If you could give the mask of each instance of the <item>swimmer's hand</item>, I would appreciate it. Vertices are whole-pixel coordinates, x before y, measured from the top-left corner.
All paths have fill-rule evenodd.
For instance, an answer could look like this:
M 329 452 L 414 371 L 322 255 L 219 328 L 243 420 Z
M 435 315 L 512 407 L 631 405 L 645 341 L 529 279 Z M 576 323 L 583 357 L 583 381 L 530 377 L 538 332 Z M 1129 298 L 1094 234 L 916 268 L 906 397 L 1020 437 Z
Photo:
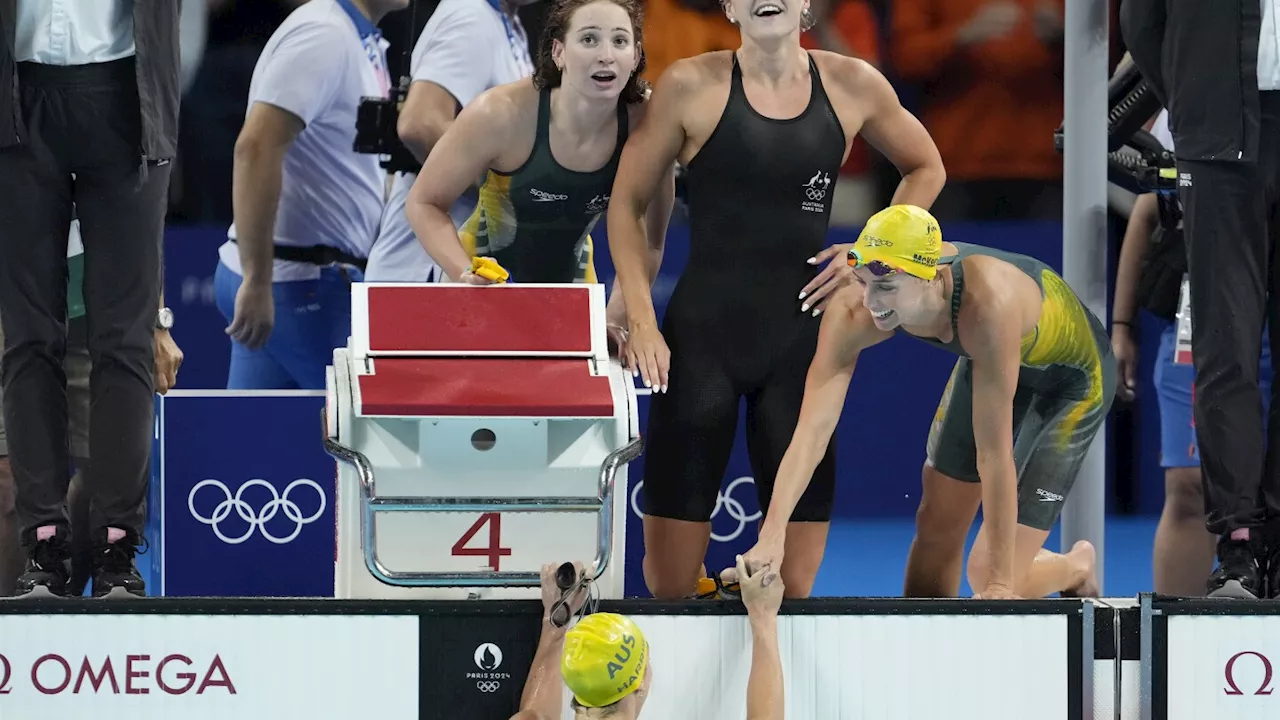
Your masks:
M 812 280 L 800 290 L 798 298 L 801 302 L 801 312 L 808 312 L 816 317 L 824 310 L 827 302 L 834 293 L 842 287 L 852 282 L 853 272 L 845 259 L 852 244 L 837 244 L 823 250 L 807 261 L 811 265 L 819 265 L 828 261 L 827 266 Z
M 974 594 L 975 599 L 992 600 L 1009 600 L 1022 599 L 1016 595 L 1010 587 L 1000 584 L 993 583 L 988 585 L 982 592 Z
M 608 348 L 609 355 L 618 359 L 626 369 L 631 369 L 629 366 L 630 360 L 628 352 L 629 331 L 623 325 L 608 323 L 606 327 Z
M 749 573 L 745 557 L 739 554 L 736 558 L 736 567 L 725 571 L 721 576 L 722 582 L 729 584 L 735 582 L 739 583 L 743 601 L 750 616 L 758 616 L 763 615 L 772 616 L 777 614 L 783 598 L 785 589 L 783 581 L 777 568 L 768 566 L 757 569 L 754 574 Z
M 459 283 L 478 285 L 486 285 L 504 282 L 508 277 L 505 270 L 492 258 L 484 257 L 477 257 L 472 260 L 472 265 L 458 279 Z
M 655 393 L 666 392 L 669 380 L 670 352 L 660 331 L 654 326 L 648 323 L 633 323 L 630 329 L 627 347 L 627 366 L 632 370 L 633 376 L 641 377 L 645 386 Z
M 564 595 L 557 583 L 557 571 L 560 564 L 542 564 L 540 576 L 541 596 L 544 611 L 543 620 L 548 626 L 552 626 L 551 617 L 554 608 Z M 565 598 L 569 617 L 576 615 L 587 599 L 590 590 L 585 584 L 576 587 L 570 596 Z M 573 562 L 577 576 L 580 580 L 585 571 L 582 562 Z M 566 628 L 558 628 L 563 633 Z
M 748 552 L 741 556 L 749 573 L 757 573 L 764 568 L 770 568 L 775 572 L 779 573 L 784 559 L 785 547 L 785 538 L 773 538 L 766 535 L 761 535 L 757 542 Z M 724 573 L 734 573 L 735 569 L 726 569 Z

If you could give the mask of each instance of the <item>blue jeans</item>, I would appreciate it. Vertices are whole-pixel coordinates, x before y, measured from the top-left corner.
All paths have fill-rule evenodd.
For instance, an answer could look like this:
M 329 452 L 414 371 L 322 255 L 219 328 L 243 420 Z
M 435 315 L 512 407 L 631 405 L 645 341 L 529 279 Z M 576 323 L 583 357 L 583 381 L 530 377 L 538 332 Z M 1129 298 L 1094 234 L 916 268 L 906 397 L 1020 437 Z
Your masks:
M 256 390 L 277 389 L 324 390 L 326 367 L 331 363 L 334 348 L 346 346 L 351 326 L 351 283 L 363 280 L 359 269 L 326 267 L 318 280 L 273 283 L 275 311 L 274 328 L 265 345 L 257 350 L 250 350 L 233 340 L 227 388 Z M 229 324 L 234 316 L 235 297 L 242 281 L 242 277 L 219 262 L 215 274 L 215 296 L 217 306 Z
M 1193 413 L 1193 391 L 1195 380 L 1195 370 L 1191 364 L 1178 364 L 1174 362 L 1176 343 L 1176 322 L 1168 326 L 1162 334 L 1154 366 L 1154 376 L 1161 422 L 1161 467 L 1166 468 L 1200 467 L 1200 458 Z M 1268 331 L 1264 327 L 1259 369 L 1259 387 L 1261 391 L 1265 423 L 1270 400 L 1273 374 Z

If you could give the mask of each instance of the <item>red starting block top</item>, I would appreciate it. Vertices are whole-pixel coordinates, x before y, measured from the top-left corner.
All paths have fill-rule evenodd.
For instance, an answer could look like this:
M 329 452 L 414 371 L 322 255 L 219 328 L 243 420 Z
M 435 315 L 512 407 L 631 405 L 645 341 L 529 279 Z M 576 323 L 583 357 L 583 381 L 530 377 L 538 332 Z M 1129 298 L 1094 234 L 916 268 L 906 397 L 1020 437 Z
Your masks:
M 358 350 L 366 350 L 371 354 L 417 354 L 590 355 L 603 349 L 592 342 L 603 343 L 603 288 L 590 285 L 550 286 L 385 285 L 356 284 L 353 295 L 353 339 Z
M 414 417 L 431 416 L 614 417 L 615 409 L 608 377 L 590 375 L 590 360 L 578 358 L 416 358 L 380 357 L 373 361 L 374 374 L 359 376 L 360 402 L 358 415 Z

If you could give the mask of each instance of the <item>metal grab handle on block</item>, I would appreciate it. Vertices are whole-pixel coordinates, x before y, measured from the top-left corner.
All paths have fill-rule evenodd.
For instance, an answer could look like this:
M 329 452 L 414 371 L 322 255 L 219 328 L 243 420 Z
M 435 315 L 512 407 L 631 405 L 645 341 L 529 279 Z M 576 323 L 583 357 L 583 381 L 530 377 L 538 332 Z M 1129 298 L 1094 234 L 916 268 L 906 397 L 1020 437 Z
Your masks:
M 354 467 L 359 478 L 361 493 L 361 543 L 366 566 L 374 577 L 387 585 L 417 587 L 508 587 L 539 586 L 541 579 L 540 572 L 507 571 L 447 572 L 403 572 L 387 569 L 378 558 L 375 534 L 375 515 L 380 512 L 594 512 L 598 514 L 597 551 L 593 566 L 592 579 L 600 578 L 607 567 L 613 552 L 613 500 L 616 475 L 619 467 L 639 457 L 643 446 L 641 437 L 634 437 L 623 447 L 611 452 L 601 464 L 597 497 L 563 498 L 400 497 L 376 498 L 373 466 L 363 454 L 336 441 L 328 436 L 327 408 L 321 408 L 321 416 L 325 450 L 331 456 Z

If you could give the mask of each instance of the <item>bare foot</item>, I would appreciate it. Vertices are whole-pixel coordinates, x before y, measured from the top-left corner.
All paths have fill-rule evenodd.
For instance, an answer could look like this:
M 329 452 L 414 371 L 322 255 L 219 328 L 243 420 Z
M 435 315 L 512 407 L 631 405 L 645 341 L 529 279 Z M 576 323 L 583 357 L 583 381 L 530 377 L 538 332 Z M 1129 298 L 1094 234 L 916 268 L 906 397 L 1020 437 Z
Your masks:
M 1068 556 L 1077 572 L 1082 578 L 1078 584 L 1061 594 L 1065 596 L 1078 597 L 1097 597 L 1100 592 L 1097 576 L 1096 557 L 1096 549 L 1087 541 L 1081 540 L 1074 544 Z

